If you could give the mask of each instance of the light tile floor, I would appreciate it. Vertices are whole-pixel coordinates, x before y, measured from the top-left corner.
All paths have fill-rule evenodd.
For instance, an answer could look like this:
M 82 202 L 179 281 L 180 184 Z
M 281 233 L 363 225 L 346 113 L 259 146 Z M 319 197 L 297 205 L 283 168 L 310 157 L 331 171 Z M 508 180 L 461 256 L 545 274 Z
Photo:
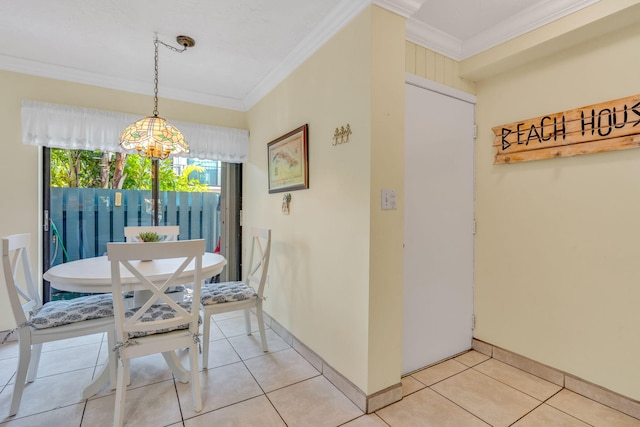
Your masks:
M 196 414 L 192 409 L 189 385 L 176 382 L 159 355 L 133 360 L 130 390 L 127 395 L 126 416 L 128 426 L 247 426 L 344 427 L 495 426 L 535 427 L 544 426 L 640 426 L 640 421 L 548 382 L 473 351 L 405 377 L 402 382 L 404 399 L 373 414 L 364 414 L 290 346 L 271 330 L 267 330 L 270 353 L 262 353 L 257 334 L 250 336 L 243 335 L 243 318 L 227 314 L 213 319 L 208 371 L 201 371 L 204 410 Z M 7 419 L 18 346 L 15 342 L 0 346 L 0 424 L 11 427 L 28 426 L 109 426 L 112 422 L 114 394 L 108 389 L 87 400 L 82 399 L 81 392 L 107 358 L 106 339 L 98 335 L 45 345 L 37 380 L 26 387 L 19 414 Z

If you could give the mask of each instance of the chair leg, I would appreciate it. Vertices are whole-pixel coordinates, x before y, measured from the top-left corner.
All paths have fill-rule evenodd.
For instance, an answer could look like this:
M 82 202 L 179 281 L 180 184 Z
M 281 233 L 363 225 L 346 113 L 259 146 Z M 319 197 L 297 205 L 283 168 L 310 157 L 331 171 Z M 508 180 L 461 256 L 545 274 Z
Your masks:
M 12 397 L 9 416 L 13 416 L 18 412 L 25 385 L 27 374 L 29 368 L 31 357 L 31 346 L 28 339 L 20 339 L 19 344 L 19 357 Z
M 130 371 L 128 368 L 127 370 L 124 374 L 124 383 L 126 387 L 130 386 L 131 384 Z
M 210 334 L 211 315 L 207 314 L 206 311 L 203 311 L 203 342 L 202 344 L 203 348 L 202 359 L 202 363 L 203 369 L 208 369 L 209 346 Z
M 31 358 L 28 371 L 27 378 L 27 383 L 31 383 L 31 382 L 35 381 L 37 375 L 40 358 L 43 344 L 32 345 L 31 352 Z
M 247 335 L 251 335 L 251 328 L 250 311 L 249 309 L 245 309 L 244 312 L 245 322 Z
M 268 352 L 264 323 L 264 320 L 262 306 L 262 301 L 258 301 L 256 305 L 256 315 L 258 323 L 259 331 L 261 340 L 262 348 L 264 352 Z
M 198 358 L 197 345 L 195 344 L 189 348 L 190 364 L 190 374 L 191 388 L 193 403 L 193 407 L 196 412 L 200 412 L 202 409 L 202 401 L 201 394 L 199 373 L 198 364 Z
M 110 387 L 113 391 L 116 387 L 117 381 L 117 367 L 118 363 L 117 360 L 117 356 L 114 350 L 116 341 L 115 336 L 115 330 L 107 330 L 108 358 L 107 364 L 108 362 L 109 375 Z
M 125 403 L 127 383 L 129 376 L 129 359 L 121 359 L 118 361 L 117 382 L 115 400 L 115 405 L 113 417 L 113 427 L 121 427 L 124 421 Z

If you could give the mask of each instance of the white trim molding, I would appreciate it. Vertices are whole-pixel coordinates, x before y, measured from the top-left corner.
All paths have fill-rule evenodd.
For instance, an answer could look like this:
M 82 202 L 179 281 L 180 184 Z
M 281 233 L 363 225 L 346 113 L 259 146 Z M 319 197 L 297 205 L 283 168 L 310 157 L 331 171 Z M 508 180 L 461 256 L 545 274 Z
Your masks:
M 356 1 L 343 2 L 328 15 L 316 26 L 314 30 L 305 37 L 285 59 L 284 61 L 273 70 L 243 99 L 243 111 L 247 111 L 266 95 L 314 53 L 350 21 L 363 10 L 371 4 L 371 0 L 354 0 Z
M 413 18 L 408 18 L 406 25 L 406 39 L 411 42 L 434 51 L 457 61 L 463 60 L 462 51 L 463 41 L 447 33 L 437 29 Z
M 388 10 L 406 18 L 411 17 L 414 13 L 418 11 L 422 5 L 426 0 L 373 0 L 372 3 Z
M 476 105 L 477 99 L 475 95 L 457 89 L 410 73 L 405 73 L 405 83 L 411 85 L 425 89 L 466 102 Z
M 462 60 L 547 24 L 569 15 L 598 2 L 600 0 L 544 0 L 510 17 L 506 21 L 479 33 L 468 39 L 461 40 L 415 19 L 410 17 L 407 21 L 407 40 L 458 61 Z

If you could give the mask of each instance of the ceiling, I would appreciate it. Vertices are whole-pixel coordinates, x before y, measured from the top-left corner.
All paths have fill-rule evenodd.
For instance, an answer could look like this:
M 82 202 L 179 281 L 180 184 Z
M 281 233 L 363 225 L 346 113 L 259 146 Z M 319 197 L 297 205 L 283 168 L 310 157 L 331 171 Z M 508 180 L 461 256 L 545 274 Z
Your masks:
M 159 96 L 206 105 L 245 111 L 265 95 L 337 31 L 372 2 L 407 18 L 407 39 L 457 60 L 461 60 L 594 3 L 599 0 L 179 0 L 19 0 L 0 0 L 0 69 L 145 94 L 153 94 L 153 37 L 156 32 L 163 43 L 176 45 L 175 37 L 184 34 L 195 39 L 197 45 L 180 54 L 160 46 L 159 59 Z

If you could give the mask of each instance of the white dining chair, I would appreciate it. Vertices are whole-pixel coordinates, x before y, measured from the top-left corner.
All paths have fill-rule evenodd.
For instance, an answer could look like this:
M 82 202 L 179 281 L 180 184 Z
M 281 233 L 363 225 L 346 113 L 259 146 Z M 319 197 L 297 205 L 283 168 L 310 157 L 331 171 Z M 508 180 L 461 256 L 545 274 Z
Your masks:
M 199 316 L 200 286 L 203 282 L 202 271 L 202 258 L 205 248 L 205 241 L 200 239 L 170 242 L 138 243 L 107 243 L 107 255 L 111 265 L 113 295 L 121 295 L 123 290 L 122 271 L 129 271 L 135 278 L 136 288 L 147 290 L 151 296 L 142 306 L 126 309 L 121 298 L 114 298 L 114 307 L 116 338 L 115 350 L 118 357 L 118 369 L 113 426 L 121 426 L 125 418 L 126 388 L 130 373 L 130 359 L 156 353 L 163 353 L 187 348 L 189 352 L 190 375 L 188 379 L 191 383 L 193 406 L 196 413 L 202 409 L 202 404 L 198 370 Z M 168 287 L 180 283 L 179 277 L 192 262 L 194 267 L 194 274 L 187 279 L 194 284 L 192 301 L 175 302 L 165 292 Z M 158 263 L 168 259 L 178 260 L 165 279 L 160 283 L 150 282 L 145 273 L 145 267 L 152 263 Z
M 268 352 L 264 323 L 262 303 L 264 299 L 264 291 L 268 270 L 271 247 L 271 229 L 253 227 L 250 232 L 252 240 L 246 281 L 211 283 L 203 285 L 201 296 L 201 302 L 204 322 L 203 327 L 203 368 L 208 368 L 208 361 L 211 315 L 244 309 L 245 322 L 247 335 L 251 335 L 250 309 L 254 309 L 258 324 L 262 348 L 264 352 Z
M 18 363 L 9 415 L 13 416 L 18 412 L 26 382 L 33 382 L 36 378 L 43 343 L 106 332 L 110 349 L 115 345 L 113 307 L 111 294 L 102 294 L 83 297 L 70 300 L 53 301 L 43 304 L 34 275 L 29 255 L 30 233 L 6 236 L 2 238 L 2 262 L 6 287 L 12 311 L 17 327 L 12 332 L 17 332 L 19 347 Z M 115 384 L 115 375 L 116 363 L 115 356 L 109 351 L 108 365 L 111 377 L 111 385 Z

